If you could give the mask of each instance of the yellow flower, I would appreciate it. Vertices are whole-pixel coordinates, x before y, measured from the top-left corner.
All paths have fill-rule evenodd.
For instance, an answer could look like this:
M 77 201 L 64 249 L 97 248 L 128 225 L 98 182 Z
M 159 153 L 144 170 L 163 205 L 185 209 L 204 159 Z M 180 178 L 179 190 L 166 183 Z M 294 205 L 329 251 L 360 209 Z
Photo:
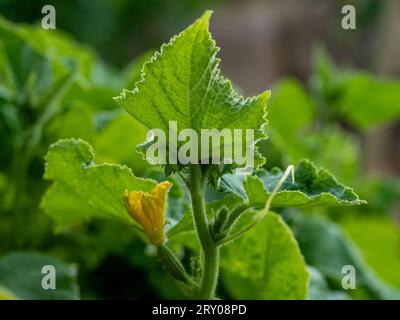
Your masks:
M 167 180 L 156 185 L 154 189 L 149 192 L 135 191 L 131 191 L 125 190 L 124 197 L 126 209 L 132 218 L 142 226 L 150 242 L 155 245 L 160 245 L 164 243 L 164 228 L 165 218 L 164 214 L 166 205 L 167 193 L 171 185 Z

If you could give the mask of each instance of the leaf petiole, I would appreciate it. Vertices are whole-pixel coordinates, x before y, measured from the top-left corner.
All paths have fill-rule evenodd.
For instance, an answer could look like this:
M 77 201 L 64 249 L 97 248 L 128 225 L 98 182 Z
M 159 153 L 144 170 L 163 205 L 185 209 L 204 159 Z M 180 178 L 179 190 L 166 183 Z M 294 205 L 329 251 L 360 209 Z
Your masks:
M 232 235 L 230 235 L 222 239 L 218 243 L 218 245 L 223 245 L 228 243 L 240 237 L 249 230 L 255 226 L 262 221 L 269 210 L 273 199 L 279 191 L 283 184 L 286 180 L 290 173 L 292 178 L 292 182 L 294 182 L 294 165 L 289 165 L 286 169 L 284 173 L 278 182 L 270 196 L 269 196 L 263 209 L 257 212 L 253 219 L 252 223 L 243 229 Z M 247 206 L 246 210 L 249 208 Z M 240 212 L 244 212 L 244 210 Z

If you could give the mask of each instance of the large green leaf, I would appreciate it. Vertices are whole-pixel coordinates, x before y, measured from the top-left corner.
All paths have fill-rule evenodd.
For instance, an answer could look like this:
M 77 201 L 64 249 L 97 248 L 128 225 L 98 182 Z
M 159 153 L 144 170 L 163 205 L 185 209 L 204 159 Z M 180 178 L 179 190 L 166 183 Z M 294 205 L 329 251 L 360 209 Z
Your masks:
M 207 11 L 204 15 L 180 34 L 172 38 L 170 42 L 162 47 L 143 68 L 141 81 L 137 82 L 133 91 L 125 90 L 115 100 L 135 118 L 141 122 L 147 127 L 161 129 L 167 134 L 169 127 L 169 121 L 177 121 L 177 131 L 187 128 L 195 130 L 200 138 L 201 129 L 250 129 L 254 130 L 255 141 L 266 137 L 262 128 L 265 123 L 265 107 L 270 94 L 268 91 L 258 96 L 250 98 L 245 98 L 239 95 L 233 88 L 230 81 L 222 77 L 218 68 L 219 60 L 216 56 L 219 50 L 211 36 L 208 29 L 211 12 Z
M 308 272 L 302 255 L 292 232 L 281 218 L 273 212 L 269 212 L 261 223 L 249 231 L 241 238 L 222 249 L 222 276 L 224 284 L 234 299 L 307 299 Z
M 65 263 L 53 257 L 45 255 L 41 253 L 31 252 L 14 252 L 0 258 L 0 298 L 17 299 L 79 299 L 79 292 L 77 284 L 77 270 L 75 265 Z M 42 268 L 47 265 L 52 265 L 55 269 L 55 289 L 43 289 L 42 284 L 42 279 L 47 275 L 42 273 Z
M 321 206 L 358 205 L 366 203 L 358 198 L 352 189 L 341 184 L 326 170 L 321 168 L 316 168 L 314 164 L 307 160 L 303 160 L 297 166 L 294 173 L 294 182 L 291 181 L 291 177 L 287 178 L 280 190 L 272 200 L 272 207 L 300 207 Z M 268 198 L 282 176 L 283 172 L 279 169 L 275 168 L 270 171 L 262 170 L 258 171 L 255 176 L 244 176 L 229 174 L 224 175 L 219 182 L 220 189 L 226 192 L 239 195 L 251 205 L 257 207 L 264 206 Z
M 66 139 L 51 145 L 46 157 L 45 179 L 55 181 L 47 191 L 42 201 L 42 206 L 49 215 L 57 222 L 59 226 L 63 226 L 97 217 L 116 219 L 125 223 L 134 223 L 125 210 L 123 199 L 124 189 L 150 191 L 156 184 L 155 180 L 138 178 L 133 175 L 131 170 L 125 166 L 109 164 L 94 164 L 93 160 L 94 154 L 91 146 L 82 140 Z

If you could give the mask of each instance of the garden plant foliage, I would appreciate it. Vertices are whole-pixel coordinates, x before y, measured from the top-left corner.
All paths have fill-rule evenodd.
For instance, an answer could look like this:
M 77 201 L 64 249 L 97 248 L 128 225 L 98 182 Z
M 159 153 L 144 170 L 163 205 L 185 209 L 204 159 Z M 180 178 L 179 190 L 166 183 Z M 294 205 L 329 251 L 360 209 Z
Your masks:
M 211 12 L 207 11 L 190 26 L 172 39 L 153 55 L 138 59 L 141 69 L 134 62 L 120 74 L 104 64 L 92 50 L 77 43 L 62 33 L 50 34 L 31 26 L 18 26 L 0 18 L 0 191 L 1 209 L 0 240 L 0 298 L 39 299 L 73 299 L 97 296 L 88 279 L 97 273 L 111 256 L 146 275 L 143 286 L 148 286 L 160 298 L 315 299 L 399 298 L 399 279 L 396 273 L 383 277 L 383 270 L 373 270 L 375 257 L 363 257 L 365 243 L 356 224 L 350 224 L 350 218 L 385 220 L 381 228 L 396 228 L 387 215 L 398 194 L 398 181 L 394 178 L 391 186 L 382 180 L 373 181 L 359 175 L 360 136 L 372 128 L 400 119 L 396 105 L 399 82 L 356 72 L 344 72 L 336 68 L 323 52 L 318 51 L 312 86 L 308 89 L 294 79 L 284 79 L 273 88 L 253 97 L 242 97 L 219 70 L 218 48 L 209 31 Z M 248 176 L 234 174 L 234 166 L 186 164 L 151 166 L 135 148 L 143 152 L 155 141 L 146 140 L 147 129 L 158 128 L 168 132 L 169 121 L 177 121 L 178 129 L 189 128 L 199 133 L 203 129 L 254 129 L 256 145 L 256 169 Z M 166 242 L 153 251 L 142 224 L 130 216 L 125 196 L 129 190 L 140 202 L 143 215 L 157 213 L 147 201 L 158 201 L 166 205 L 164 230 Z M 57 265 L 60 286 L 52 292 L 36 290 L 34 284 L 38 276 L 35 271 L 41 263 Z M 359 280 L 357 289 L 344 292 L 341 286 L 341 270 L 344 265 L 355 265 Z M 165 199 L 150 200 L 160 183 L 167 180 L 172 184 Z M 386 186 L 393 196 L 385 201 L 387 208 L 374 207 L 388 192 L 378 192 Z M 387 253 L 385 257 L 388 265 L 399 265 L 395 257 Z M 346 122 L 355 129 L 348 131 L 337 125 L 337 120 Z M 11 278 L 21 274 L 29 278 L 25 281 L 15 284 Z M 376 118 L 369 113 L 382 105 L 382 115 Z M 82 270 L 82 289 L 78 290 L 77 273 Z M 372 105 L 355 111 L 354 105 L 361 106 L 365 100 Z M 387 237 L 385 241 L 395 241 L 395 237 Z M 294 171 L 285 168 L 293 163 Z

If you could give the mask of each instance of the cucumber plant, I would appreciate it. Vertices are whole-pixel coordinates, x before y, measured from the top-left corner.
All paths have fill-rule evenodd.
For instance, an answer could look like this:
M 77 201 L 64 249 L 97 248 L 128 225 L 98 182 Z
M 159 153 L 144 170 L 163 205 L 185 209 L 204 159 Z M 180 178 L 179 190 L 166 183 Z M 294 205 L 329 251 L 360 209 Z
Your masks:
M 178 129 L 189 128 L 200 135 L 203 129 L 238 129 L 254 131 L 254 170 L 248 175 L 235 174 L 238 163 L 229 164 L 168 162 L 162 165 L 163 179 L 137 178 L 127 166 L 106 163 L 98 164 L 94 162 L 94 149 L 86 142 L 79 139 L 63 139 L 50 146 L 46 156 L 45 179 L 53 181 L 42 201 L 42 207 L 56 222 L 59 228 L 95 218 L 107 218 L 121 221 L 146 242 L 156 247 L 162 264 L 190 298 L 205 299 L 217 298 L 217 285 L 221 266 L 228 271 L 224 274 L 229 284 L 229 268 L 240 270 L 240 274 L 251 274 L 254 289 L 258 287 L 260 278 L 268 284 L 257 293 L 259 298 L 307 298 L 309 274 L 297 243 L 291 231 L 282 218 L 273 209 L 294 207 L 305 208 L 319 206 L 347 206 L 364 204 L 353 190 L 338 182 L 327 170 L 317 167 L 307 159 L 281 170 L 276 168 L 268 171 L 262 168 L 266 160 L 264 153 L 258 151 L 258 144 L 267 138 L 265 131 L 269 90 L 250 98 L 242 97 L 227 79 L 221 76 L 219 68 L 218 49 L 208 29 L 211 12 L 207 11 L 189 27 L 161 47 L 143 67 L 141 79 L 131 91 L 126 89 L 114 100 L 134 118 L 150 129 L 158 128 L 168 133 L 170 121 L 177 121 Z M 198 253 L 190 268 L 181 259 L 174 244 L 190 247 L 194 240 L 193 251 Z M 137 148 L 145 154 L 156 142 L 151 137 Z M 242 264 L 231 257 L 240 253 L 242 259 L 257 260 L 257 264 Z M 211 188 L 214 198 L 208 200 L 207 193 Z M 246 283 L 242 283 L 241 290 L 246 290 Z M 264 247 L 257 246 L 262 242 Z

